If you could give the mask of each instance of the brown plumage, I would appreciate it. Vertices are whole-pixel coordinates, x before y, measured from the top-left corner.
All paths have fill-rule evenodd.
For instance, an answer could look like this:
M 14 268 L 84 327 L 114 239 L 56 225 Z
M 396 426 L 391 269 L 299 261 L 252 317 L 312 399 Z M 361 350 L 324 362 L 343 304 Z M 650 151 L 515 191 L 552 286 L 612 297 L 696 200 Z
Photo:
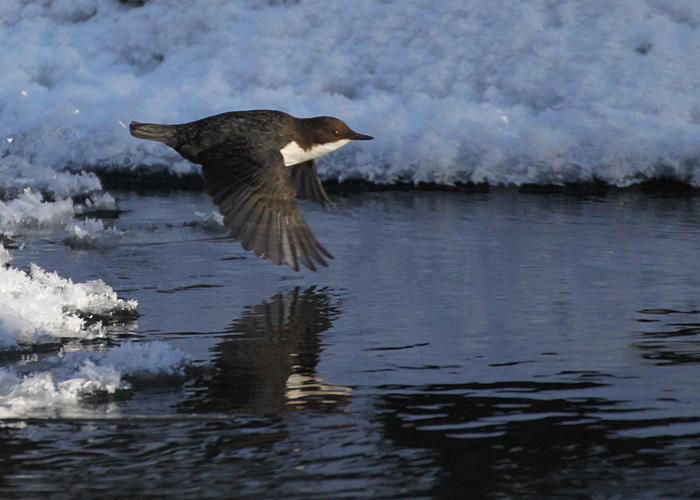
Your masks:
M 341 120 L 330 117 L 299 119 L 279 111 L 259 110 L 226 113 L 179 125 L 148 124 L 132 122 L 130 126 L 131 134 L 138 138 L 163 142 L 194 163 L 201 164 L 206 189 L 224 216 L 224 223 L 234 237 L 244 248 L 279 265 L 285 262 L 295 270 L 299 271 L 299 262 L 315 272 L 317 263 L 327 267 L 326 258 L 334 258 L 314 237 L 303 218 L 295 197 L 307 198 L 322 205 L 326 204 L 343 213 L 327 195 L 316 172 L 314 158 L 332 151 L 353 140 L 369 140 L 373 137 L 355 133 Z

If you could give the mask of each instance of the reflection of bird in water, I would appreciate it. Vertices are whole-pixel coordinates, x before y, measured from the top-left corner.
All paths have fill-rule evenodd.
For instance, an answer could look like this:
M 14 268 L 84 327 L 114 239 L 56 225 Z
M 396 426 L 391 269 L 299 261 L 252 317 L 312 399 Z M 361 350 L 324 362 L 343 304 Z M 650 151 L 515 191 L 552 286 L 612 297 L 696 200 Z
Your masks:
M 318 335 L 329 329 L 339 312 L 329 290 L 312 287 L 302 292 L 298 286 L 285 295 L 281 293 L 258 305 L 246 308 L 240 318 L 232 322 L 226 331 L 231 334 L 214 348 L 213 370 L 196 383 L 195 394 L 180 405 L 183 411 L 209 412 L 214 411 L 238 411 L 259 414 L 272 414 L 281 412 L 291 404 L 298 406 L 319 405 L 325 407 L 334 407 L 348 399 L 351 388 L 326 383 L 317 377 L 315 370 L 321 349 Z
M 337 208 L 325 192 L 315 169 L 314 158 L 327 154 L 354 140 L 369 140 L 373 137 L 354 132 L 341 120 L 330 117 L 299 119 L 280 111 L 257 110 L 224 113 L 189 123 L 174 125 L 148 124 L 132 122 L 130 126 L 131 134 L 138 138 L 163 142 L 194 163 L 201 164 L 206 189 L 224 216 L 224 223 L 244 248 L 279 265 L 284 262 L 297 271 L 300 263 L 312 270 L 316 270 L 316 264 L 327 266 L 325 258 L 332 258 L 331 254 L 316 240 L 303 219 L 294 195 Z

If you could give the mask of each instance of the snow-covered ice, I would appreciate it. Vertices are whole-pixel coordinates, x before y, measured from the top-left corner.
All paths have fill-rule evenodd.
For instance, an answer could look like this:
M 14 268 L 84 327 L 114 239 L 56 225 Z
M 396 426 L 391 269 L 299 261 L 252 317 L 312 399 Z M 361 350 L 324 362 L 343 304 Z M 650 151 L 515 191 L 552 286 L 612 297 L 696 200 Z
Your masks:
M 16 198 L 5 201 L 0 201 L 0 231 L 6 234 L 11 235 L 23 229 L 63 226 L 72 220 L 76 212 L 74 204 L 70 198 L 66 198 L 53 202 L 47 203 L 41 194 L 28 188 Z
M 0 234 L 4 243 L 0 244 L 0 354 L 4 355 L 0 373 L 0 419 L 32 417 L 47 418 L 84 415 L 83 398 L 98 394 L 112 394 L 130 387 L 130 378 L 161 378 L 181 375 L 189 357 L 166 342 L 130 342 L 100 351 L 94 350 L 95 340 L 108 341 L 111 331 L 128 331 L 128 326 L 137 316 L 137 300 L 118 298 L 116 291 L 100 279 L 80 283 L 30 263 L 27 270 L 13 267 L 12 252 L 2 245 L 9 244 L 20 253 L 29 235 L 67 233 L 65 241 L 73 247 L 109 246 L 121 236 L 122 232 L 89 215 L 104 210 L 115 210 L 114 197 L 101 191 L 100 181 L 93 174 L 76 174 L 34 164 L 18 157 L 6 157 L 0 163 L 2 194 L 0 198 Z M 48 358 L 35 354 L 48 348 L 58 352 Z M 92 353 L 83 349 L 91 345 Z
M 104 336 L 104 326 L 101 321 L 89 322 L 85 320 L 94 316 L 108 318 L 116 313 L 136 313 L 137 301 L 120 299 L 110 287 L 100 280 L 77 283 L 32 264 L 29 272 L 7 266 L 0 268 L 0 346 L 12 346 L 16 344 L 30 345 L 45 342 L 57 342 L 62 338 L 73 337 L 83 339 Z M 8 260 L 7 251 L 3 249 L 3 259 Z
M 115 244 L 125 233 L 113 227 L 107 227 L 102 220 L 98 219 L 87 218 L 66 227 L 69 233 L 65 240 L 72 248 L 87 248 L 91 247 L 100 248 L 106 248 Z
M 10 353 L 18 349 L 30 353 L 42 344 L 58 344 L 69 339 L 80 341 L 108 338 L 107 325 L 115 315 L 125 318 L 136 318 L 137 301 L 120 299 L 112 288 L 100 280 L 77 283 L 32 264 L 29 272 L 11 267 L 11 254 L 0 245 L 0 352 L 5 352 L 6 360 L 0 368 L 0 419 L 32 417 L 42 418 L 65 417 L 84 415 L 86 410 L 80 405 L 84 397 L 105 394 L 112 394 L 130 387 L 130 379 L 145 379 L 182 377 L 190 358 L 185 353 L 165 342 L 128 342 L 100 351 L 86 352 L 79 343 L 52 356 L 35 358 L 23 356 L 20 362 L 8 363 Z
M 80 341 L 107 338 L 107 325 L 116 315 L 122 318 L 136 318 L 137 301 L 118 298 L 112 288 L 99 279 L 78 284 L 31 263 L 29 273 L 11 266 L 12 258 L 9 251 L 0 246 L 0 352 L 5 352 L 6 360 L 0 368 L 0 419 L 31 417 L 45 418 L 73 416 L 85 414 L 80 404 L 83 398 L 97 394 L 112 394 L 130 387 L 129 378 L 141 379 L 182 377 L 185 366 L 189 363 L 189 356 L 165 342 L 129 342 L 101 351 L 86 352 L 79 342 L 70 349 L 62 349 L 55 355 L 34 359 L 23 356 L 20 362 L 8 363 L 10 353 L 19 349 L 29 354 L 42 344 L 56 345 L 69 339 Z
M 82 398 L 95 395 L 110 394 L 129 389 L 131 385 L 128 379 L 136 377 L 142 380 L 159 377 L 182 377 L 190 359 L 186 354 L 164 342 L 141 343 L 129 342 L 102 352 L 75 351 L 52 356 L 44 360 L 26 363 L 13 369 L 0 368 L 0 418 L 24 418 L 28 417 L 45 418 L 84 416 L 86 410 L 80 406 Z
M 322 160 L 320 170 L 328 178 L 358 177 L 381 182 L 403 180 L 444 182 L 545 183 L 600 179 L 620 186 L 666 174 L 699 186 L 700 97 L 700 4 L 695 0 L 614 0 L 581 2 L 577 0 L 400 0 L 356 0 L 352 2 L 247 0 L 236 3 L 223 0 L 122 2 L 101 0 L 5 1 L 0 8 L 0 67 L 0 155 L 54 168 L 111 167 L 127 171 L 140 164 L 168 166 L 175 174 L 195 169 L 162 145 L 132 139 L 127 131 L 129 121 L 182 122 L 229 110 L 267 108 L 285 110 L 297 116 L 328 114 L 346 119 L 352 128 L 376 137 L 375 141 L 353 144 Z M 0 175 L 7 160 L 0 158 Z
M 94 174 L 81 172 L 76 174 L 60 171 L 50 166 L 32 163 L 23 158 L 16 156 L 8 156 L 0 159 L 0 198 L 11 198 L 15 197 L 27 189 L 42 193 L 54 199 L 61 199 L 72 196 L 87 193 L 96 192 L 101 189 L 100 181 Z

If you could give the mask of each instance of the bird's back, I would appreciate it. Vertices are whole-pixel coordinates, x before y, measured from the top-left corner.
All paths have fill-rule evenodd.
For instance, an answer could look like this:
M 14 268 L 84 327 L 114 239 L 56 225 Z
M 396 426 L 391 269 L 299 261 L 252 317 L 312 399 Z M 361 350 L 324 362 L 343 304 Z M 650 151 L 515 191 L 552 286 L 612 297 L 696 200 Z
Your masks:
M 289 115 L 280 111 L 264 110 L 229 112 L 186 123 L 168 126 L 172 134 L 170 142 L 162 141 L 177 151 L 183 156 L 191 161 L 198 163 L 200 153 L 216 147 L 230 143 L 256 141 L 260 147 L 279 149 L 284 146 L 284 131 L 295 120 Z

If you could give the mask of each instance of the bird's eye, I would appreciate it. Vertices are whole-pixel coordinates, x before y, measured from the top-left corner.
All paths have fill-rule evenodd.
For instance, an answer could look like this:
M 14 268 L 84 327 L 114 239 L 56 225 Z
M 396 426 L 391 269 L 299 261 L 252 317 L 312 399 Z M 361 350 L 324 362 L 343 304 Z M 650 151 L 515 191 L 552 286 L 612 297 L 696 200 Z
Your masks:
M 339 135 L 339 130 L 334 130 L 333 133 L 335 136 Z

